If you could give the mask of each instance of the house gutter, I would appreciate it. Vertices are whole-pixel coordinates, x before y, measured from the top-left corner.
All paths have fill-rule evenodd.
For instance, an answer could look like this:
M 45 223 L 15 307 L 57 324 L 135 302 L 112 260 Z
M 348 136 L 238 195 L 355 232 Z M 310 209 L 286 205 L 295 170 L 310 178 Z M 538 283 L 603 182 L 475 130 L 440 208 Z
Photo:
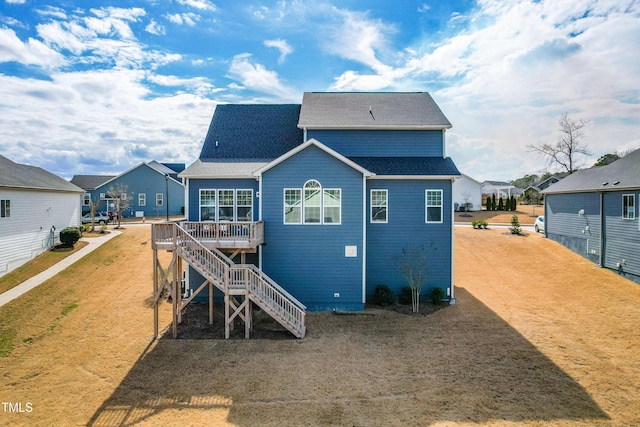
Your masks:
M 599 244 L 600 248 L 599 261 L 599 266 L 604 268 L 604 238 L 605 232 L 604 225 L 604 214 L 603 210 L 604 206 L 604 192 L 599 191 L 600 197 L 600 240 Z
M 362 224 L 363 228 L 362 251 L 362 303 L 366 305 L 366 259 L 367 237 L 367 229 L 368 207 L 366 201 L 367 194 L 367 190 L 366 185 L 367 178 L 363 173 L 363 179 L 362 183 L 363 187 L 362 195 L 363 207 Z
M 451 277 L 450 280 L 450 305 L 455 304 L 454 279 L 454 223 L 455 219 L 454 210 L 454 201 L 452 196 L 450 205 L 451 211 L 451 225 L 450 229 L 451 237 L 451 253 L 450 260 L 451 258 L 450 267 L 451 271 L 450 272 Z M 456 178 L 451 178 L 451 186 L 453 189 L 453 184 Z M 453 197 L 453 190 L 449 192 Z

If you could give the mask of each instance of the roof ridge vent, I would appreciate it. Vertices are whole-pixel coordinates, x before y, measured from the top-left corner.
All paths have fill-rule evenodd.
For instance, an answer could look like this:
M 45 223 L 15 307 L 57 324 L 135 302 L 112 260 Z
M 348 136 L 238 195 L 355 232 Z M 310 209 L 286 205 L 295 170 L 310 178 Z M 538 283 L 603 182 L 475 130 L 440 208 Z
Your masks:
M 613 183 L 614 187 L 615 186 L 619 184 L 621 182 L 618 180 L 614 182 Z

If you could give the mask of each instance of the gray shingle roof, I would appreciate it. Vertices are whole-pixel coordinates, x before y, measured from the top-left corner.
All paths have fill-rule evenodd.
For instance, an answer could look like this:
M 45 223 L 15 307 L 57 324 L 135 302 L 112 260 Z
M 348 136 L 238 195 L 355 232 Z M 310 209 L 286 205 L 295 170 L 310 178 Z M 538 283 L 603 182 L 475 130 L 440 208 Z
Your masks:
M 325 93 L 308 92 L 304 93 L 298 126 L 302 128 L 325 128 L 340 129 L 374 128 L 437 129 L 450 128 L 451 124 L 428 93 L 424 92 L 408 93 L 387 93 L 383 92 L 369 93 Z
M 303 130 L 296 128 L 300 111 L 300 105 L 296 104 L 264 105 L 229 105 L 217 105 L 206 137 L 199 158 L 204 161 L 216 159 L 274 159 L 294 148 L 303 142 Z
M 83 192 L 82 189 L 62 178 L 39 167 L 30 166 L 16 163 L 0 155 L 0 187 L 34 189 L 73 192 Z
M 74 175 L 72 179 L 71 178 L 71 183 L 85 190 L 94 190 L 102 185 L 108 181 L 116 177 L 115 175 Z
M 581 170 L 577 171 L 542 191 L 543 194 L 601 191 L 611 191 L 627 189 L 640 189 L 640 149 L 639 149 L 608 165 Z
M 459 171 L 451 158 L 433 157 L 349 157 L 349 159 L 361 166 L 377 175 L 412 176 L 460 176 Z

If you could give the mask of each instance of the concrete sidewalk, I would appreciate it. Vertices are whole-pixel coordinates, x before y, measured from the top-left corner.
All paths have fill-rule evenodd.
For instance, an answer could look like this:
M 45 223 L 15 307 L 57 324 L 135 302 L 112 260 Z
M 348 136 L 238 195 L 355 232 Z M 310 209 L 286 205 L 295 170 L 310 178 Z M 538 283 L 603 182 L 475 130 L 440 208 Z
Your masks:
M 57 274 L 83 257 L 96 249 L 104 243 L 122 233 L 116 230 L 110 230 L 110 232 L 100 237 L 84 238 L 80 239 L 88 243 L 86 246 L 44 271 L 13 288 L 1 294 L 0 295 L 0 308 L 4 305 L 39 285 Z

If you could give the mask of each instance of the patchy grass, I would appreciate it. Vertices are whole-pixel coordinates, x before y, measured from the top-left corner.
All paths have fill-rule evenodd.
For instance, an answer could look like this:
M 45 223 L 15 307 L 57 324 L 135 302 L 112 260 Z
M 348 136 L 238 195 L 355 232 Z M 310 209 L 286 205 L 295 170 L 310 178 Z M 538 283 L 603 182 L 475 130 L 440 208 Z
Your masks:
M 28 279 L 38 274 L 76 252 L 80 249 L 87 245 L 88 242 L 78 241 L 72 249 L 62 251 L 50 250 L 43 253 L 37 257 L 5 275 L 0 278 L 0 293 L 5 292 L 22 283 Z

